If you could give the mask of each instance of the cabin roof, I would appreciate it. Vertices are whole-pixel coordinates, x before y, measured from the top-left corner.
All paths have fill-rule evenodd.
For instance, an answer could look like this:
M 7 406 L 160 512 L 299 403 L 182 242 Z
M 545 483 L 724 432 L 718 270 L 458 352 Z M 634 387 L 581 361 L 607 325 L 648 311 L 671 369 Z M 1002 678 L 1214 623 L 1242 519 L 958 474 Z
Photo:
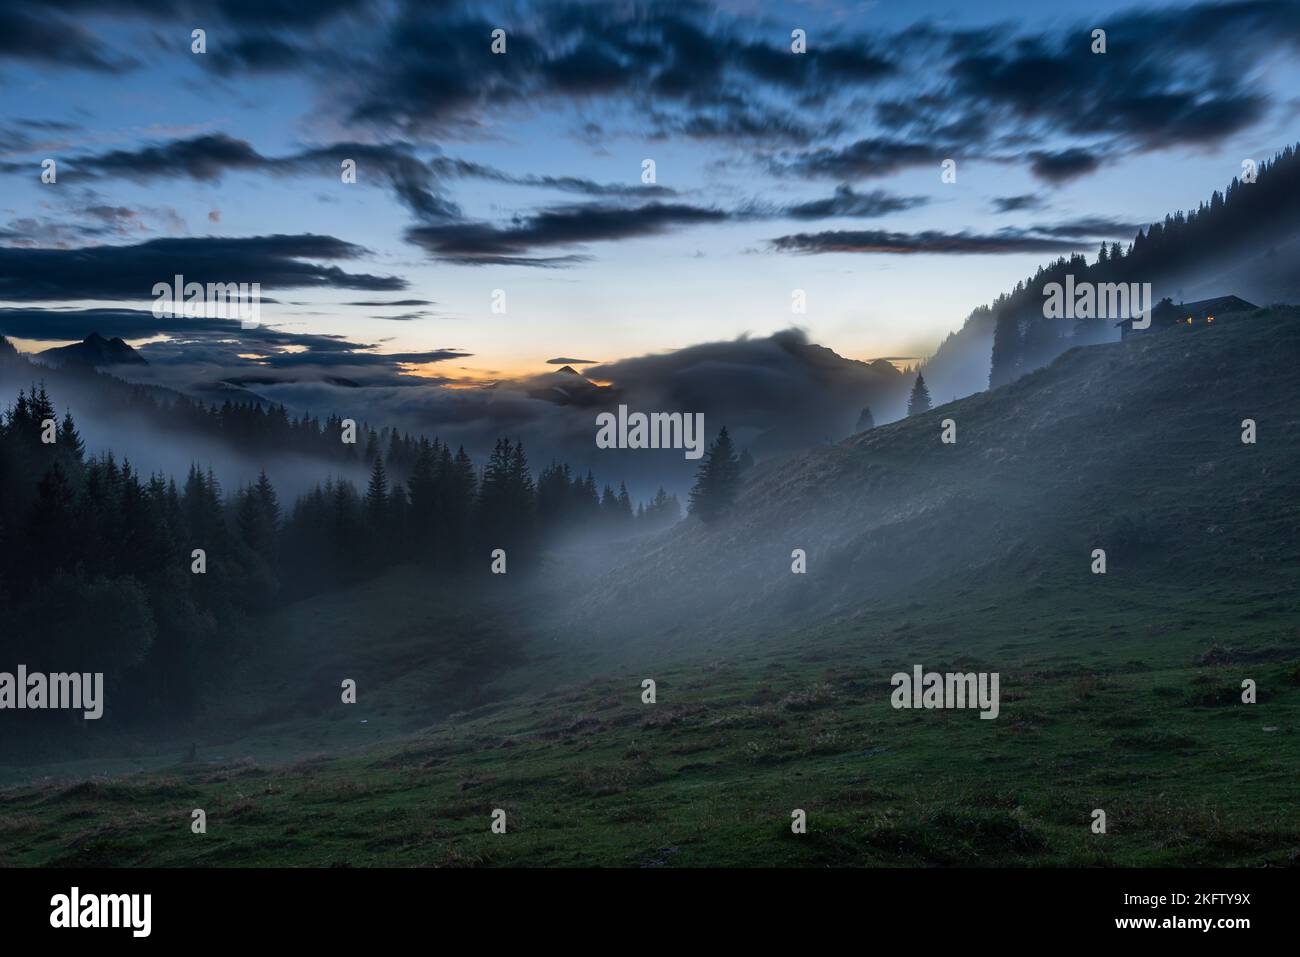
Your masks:
M 1214 312 L 1239 311 L 1259 308 L 1253 304 L 1235 295 L 1227 295 L 1202 300 L 1174 304 L 1172 308 L 1174 312 L 1181 313 Z M 1127 326 L 1133 322 L 1133 317 L 1116 322 L 1117 327 Z
M 1245 309 L 1254 309 L 1258 307 L 1234 295 L 1227 295 L 1188 303 L 1178 303 L 1176 309 L 1194 312 L 1206 310 Z

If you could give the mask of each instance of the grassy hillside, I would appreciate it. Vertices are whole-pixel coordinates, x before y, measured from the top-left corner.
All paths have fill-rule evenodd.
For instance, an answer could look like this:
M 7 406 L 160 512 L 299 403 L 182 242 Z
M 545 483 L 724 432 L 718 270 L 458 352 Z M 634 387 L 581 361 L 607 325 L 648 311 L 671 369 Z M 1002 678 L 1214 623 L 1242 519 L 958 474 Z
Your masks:
M 880 602 L 907 595 L 924 599 L 936 589 L 1079 588 L 1084 601 L 1102 603 L 1113 588 L 1161 583 L 1262 594 L 1285 591 L 1287 567 L 1300 559 L 1300 317 L 1291 310 L 1225 318 L 1213 325 L 1073 351 L 1015 383 L 856 436 L 843 443 L 760 469 L 743 494 L 737 521 L 713 528 L 690 522 L 606 568 L 579 605 L 583 617 L 627 620 L 629 635 L 716 634 L 730 638 L 867 612 Z M 1107 550 L 1108 575 L 1090 574 L 1092 549 Z M 808 574 L 789 573 L 793 548 L 807 550 Z M 1241 422 L 1248 417 L 1257 421 L 1258 443 L 1243 445 Z M 956 444 L 940 443 L 943 421 L 956 424 Z
M 556 562 L 571 577 L 539 595 L 502 587 L 457 604 L 410 569 L 328 599 L 292 607 L 269 623 L 235 693 L 210 713 L 225 722 L 189 761 L 176 752 L 143 773 L 14 786 L 0 792 L 0 864 L 181 865 L 1031 865 L 1293 865 L 1300 862 L 1300 808 L 1293 798 L 1300 751 L 1300 494 L 1300 316 L 1279 311 L 1070 353 L 1020 382 L 759 471 L 744 494 L 741 519 L 723 528 L 684 525 L 617 561 L 608 553 Z M 972 711 L 899 711 L 889 707 L 889 675 L 920 663 L 928 670 L 999 671 L 1002 714 L 987 722 Z M 336 704 L 339 673 L 359 678 L 359 704 Z M 790 575 L 791 548 L 808 549 L 808 575 Z M 1090 574 L 1092 548 L 1108 550 L 1108 574 Z M 190 834 L 191 809 L 207 811 L 208 834 Z M 958 423 L 956 446 L 938 442 L 943 418 Z M 1259 443 L 1242 445 L 1240 421 L 1257 420 Z M 658 703 L 641 704 L 641 679 L 658 681 Z M 507 811 L 507 835 L 489 832 L 492 809 Z M 1240 703 L 1242 679 L 1258 683 L 1258 704 Z M 807 811 L 808 834 L 791 834 L 790 812 Z M 1107 811 L 1108 834 L 1090 832 L 1095 808 Z
M 1092 610 L 1021 596 L 972 611 L 898 609 L 882 624 L 791 635 L 791 650 L 675 662 L 649 672 L 618 672 L 481 707 L 407 739 L 279 766 L 249 760 L 193 763 L 146 774 L 0 792 L 0 862 L 6 864 L 167 865 L 748 864 L 1294 864 L 1300 851 L 1300 813 L 1294 801 L 1295 766 L 1300 754 L 1300 660 L 1293 616 L 1283 624 L 1262 604 L 1198 606 L 1179 594 L 1126 593 L 1118 606 Z M 993 722 L 970 712 L 905 712 L 888 707 L 888 675 L 915 660 L 937 669 L 996 666 L 1002 670 L 1003 713 Z M 1259 682 L 1260 704 L 1238 704 L 1240 677 Z M 658 704 L 640 704 L 640 679 L 652 675 L 659 681 Z M 209 834 L 191 835 L 188 814 L 198 806 L 208 813 Z M 1087 827 L 1094 807 L 1108 811 L 1109 834 L 1093 835 Z M 808 835 L 788 832 L 793 808 L 809 812 Z M 488 832 L 494 808 L 507 810 L 507 835 Z

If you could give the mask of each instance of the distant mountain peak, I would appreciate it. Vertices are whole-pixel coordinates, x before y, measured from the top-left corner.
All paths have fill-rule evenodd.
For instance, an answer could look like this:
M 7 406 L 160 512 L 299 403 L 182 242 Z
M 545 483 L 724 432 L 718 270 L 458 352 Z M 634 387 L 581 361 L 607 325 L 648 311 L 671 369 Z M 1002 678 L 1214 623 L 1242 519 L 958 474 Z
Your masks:
M 132 347 L 119 337 L 107 339 L 95 330 L 81 342 L 66 346 L 44 350 L 38 354 L 44 362 L 60 365 L 78 365 L 96 367 L 123 364 L 146 365 L 147 361 Z
M 528 391 L 533 397 L 564 405 L 589 405 L 607 401 L 614 393 L 610 387 L 601 385 L 593 381 L 571 366 L 567 364 L 556 370 L 536 377 L 530 381 L 532 385 Z

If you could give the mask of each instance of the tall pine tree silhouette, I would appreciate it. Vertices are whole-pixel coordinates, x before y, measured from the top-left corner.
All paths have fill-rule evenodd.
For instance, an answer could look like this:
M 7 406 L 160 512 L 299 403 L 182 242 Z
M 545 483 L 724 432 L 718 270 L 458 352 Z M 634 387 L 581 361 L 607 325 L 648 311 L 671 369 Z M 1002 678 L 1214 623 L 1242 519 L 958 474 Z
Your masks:
M 922 374 L 919 372 L 909 399 L 907 416 L 916 415 L 930 410 L 932 406 L 930 394 L 926 385 Z
M 733 507 L 741 473 L 740 464 L 727 428 L 724 426 L 706 454 L 697 473 L 696 481 L 689 495 L 689 512 L 707 522 L 713 522 L 725 515 Z
M 377 456 L 374 459 L 365 501 L 367 509 L 373 522 L 377 524 L 381 521 L 388 501 L 389 493 L 389 487 L 385 468 L 381 457 Z

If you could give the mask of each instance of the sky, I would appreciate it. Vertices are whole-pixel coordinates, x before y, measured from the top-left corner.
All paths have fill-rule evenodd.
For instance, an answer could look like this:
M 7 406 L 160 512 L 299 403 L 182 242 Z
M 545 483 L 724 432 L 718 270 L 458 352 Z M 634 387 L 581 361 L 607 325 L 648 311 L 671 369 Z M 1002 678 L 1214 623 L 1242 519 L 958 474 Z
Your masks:
M 604 372 L 623 359 L 799 327 L 808 339 L 853 359 L 925 357 L 972 311 L 1055 257 L 1131 238 L 1138 226 L 1221 190 L 1248 158 L 1264 159 L 1295 138 L 1300 10 L 1296 3 L 1172 4 L 996 2 L 434 3 L 122 0 L 106 12 L 87 0 L 0 1 L 0 331 L 32 351 L 99 331 L 143 345 L 151 364 L 200 360 L 277 371 L 320 364 L 452 388 L 537 375 L 563 359 Z M 178 272 L 200 281 L 261 281 L 265 302 L 257 336 L 152 319 L 150 289 Z M 357 183 L 341 182 L 342 160 L 356 160 Z M 42 160 L 56 160 L 57 182 L 42 183 Z M 1091 52 L 1095 28 L 1106 30 L 1106 53 Z M 192 30 L 205 30 L 206 52 L 192 52 Z M 495 29 L 505 30 L 505 53 L 490 50 Z M 806 53 L 792 51 L 793 30 L 805 31 Z M 955 182 L 941 180 L 943 160 L 956 161 Z M 493 312 L 494 291 L 505 291 L 505 313 Z M 803 291 L 807 311 L 792 311 L 795 289 Z M 643 181 L 643 161 L 654 160 L 654 183 Z

